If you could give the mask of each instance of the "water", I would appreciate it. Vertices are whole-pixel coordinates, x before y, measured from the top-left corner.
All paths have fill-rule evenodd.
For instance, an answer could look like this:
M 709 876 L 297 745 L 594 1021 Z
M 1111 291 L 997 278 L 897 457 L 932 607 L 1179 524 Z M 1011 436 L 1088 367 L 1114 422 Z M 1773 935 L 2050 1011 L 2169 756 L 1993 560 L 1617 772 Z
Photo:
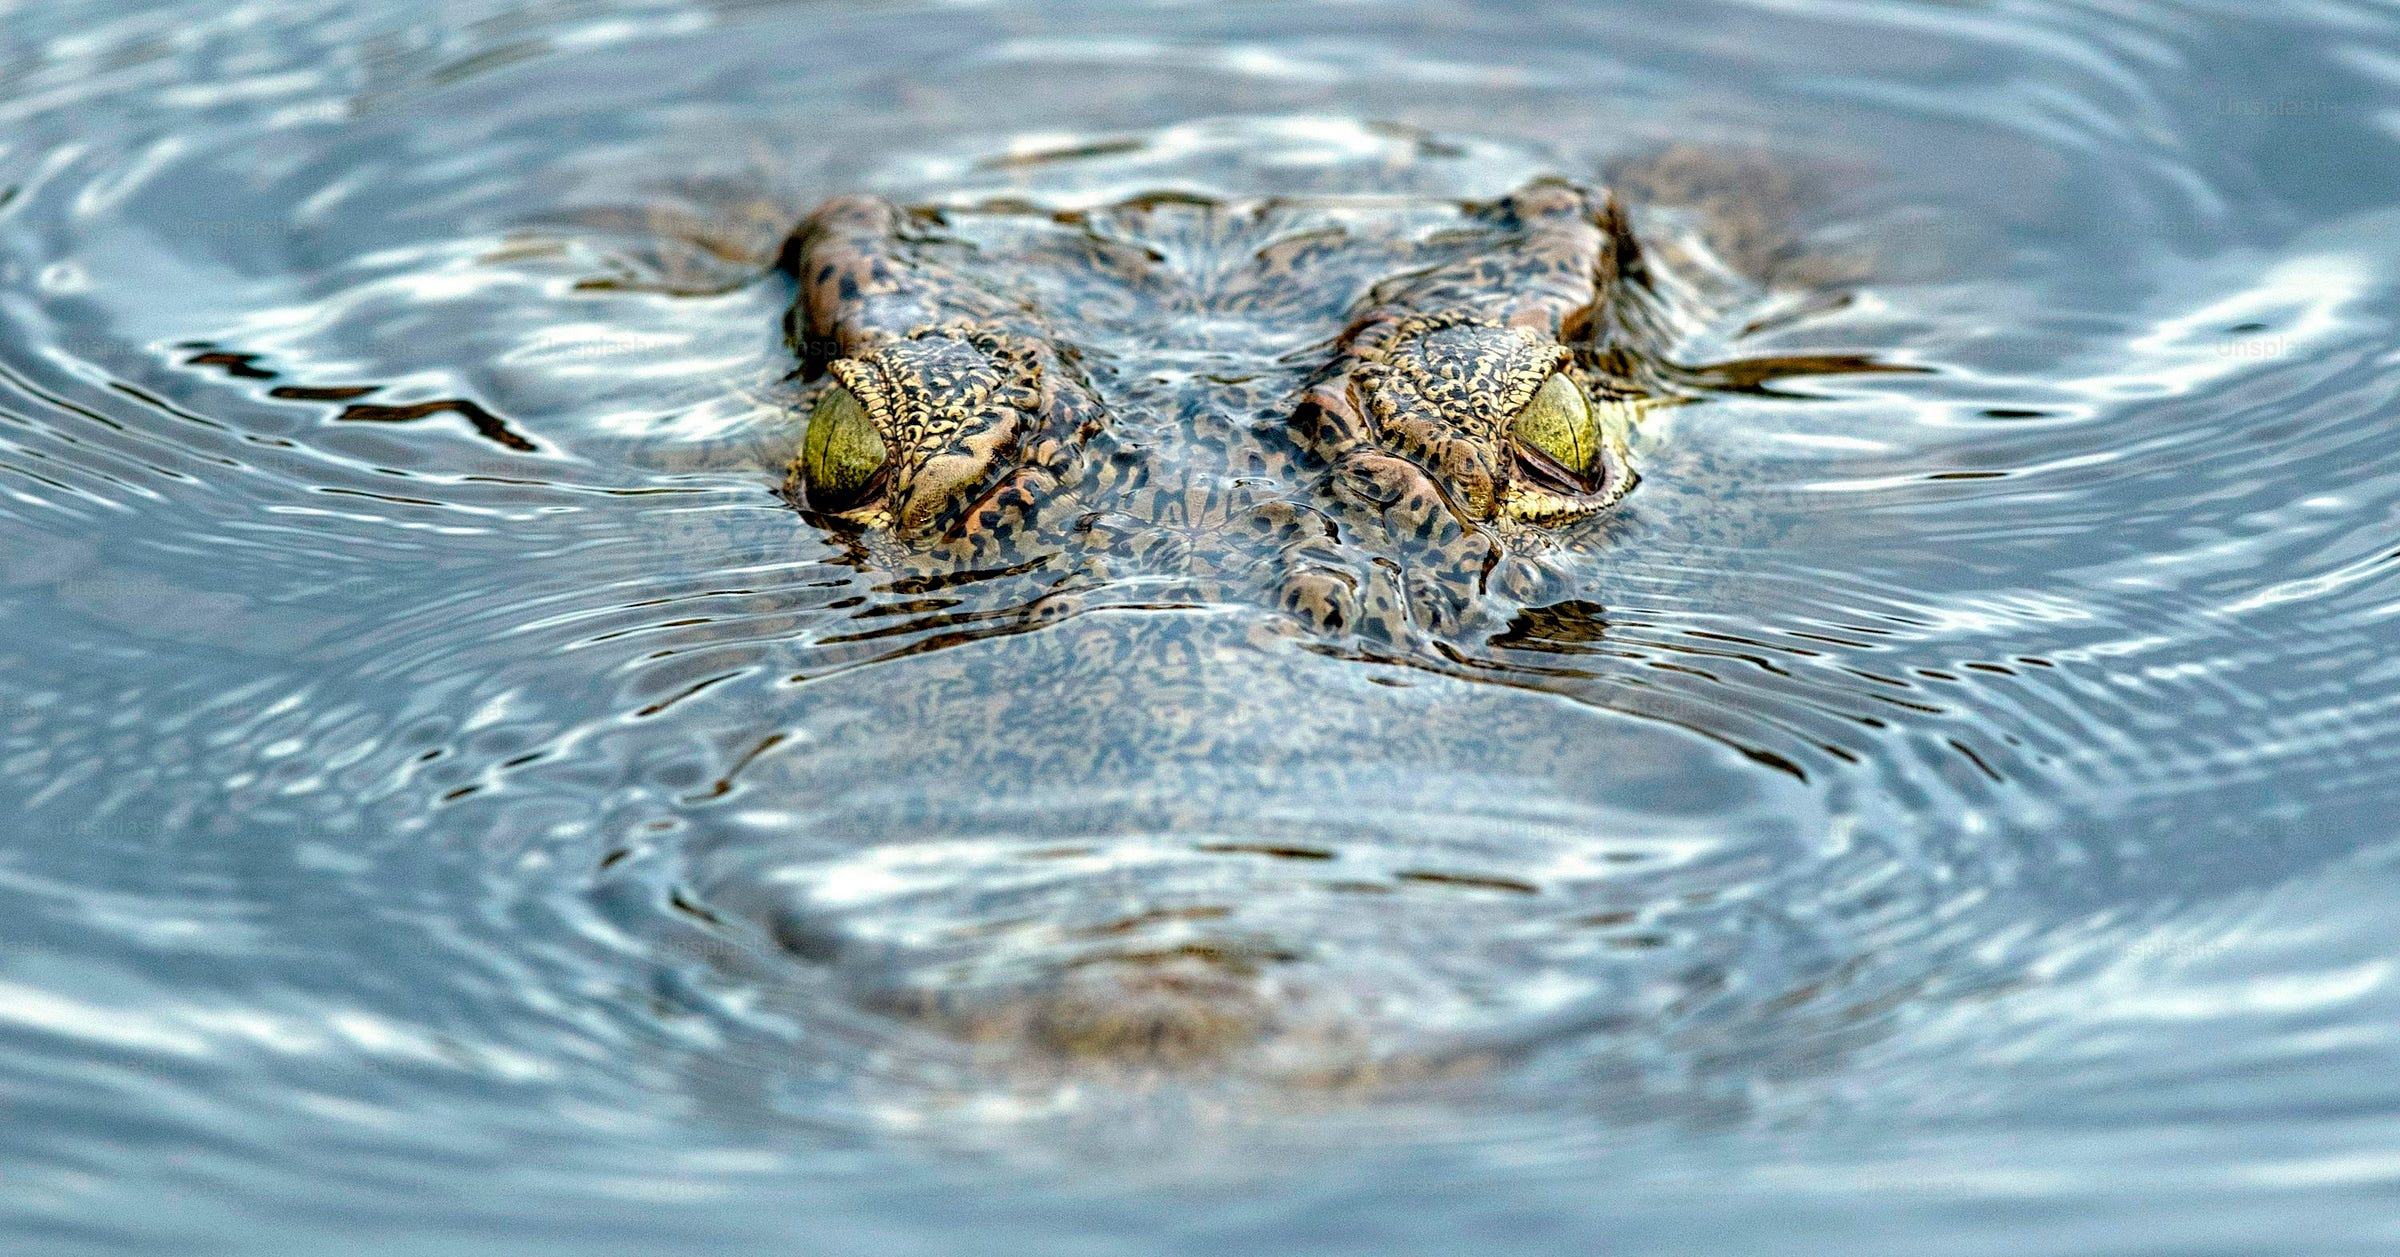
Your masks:
M 0 1228 L 16 1251 L 914 1251 L 1560 1249 L 1930 1254 L 2384 1252 L 2400 1241 L 2395 838 L 2400 460 L 2387 437 L 2400 365 L 2400 21 L 2379 6 L 1760 3 L 1074 7 L 732 4 L 0 6 L 0 792 L 11 818 L 0 854 Z M 979 729 L 918 677 L 1041 673 L 1145 612 L 954 643 L 944 613 L 883 591 L 771 493 L 790 443 L 773 250 L 806 207 L 834 192 L 1095 205 L 1138 192 L 1496 194 L 1545 171 L 1586 178 L 1676 142 L 1769 153 L 1815 186 L 1795 212 L 1812 253 L 1865 266 L 1853 301 L 1743 334 L 1738 321 L 1689 329 L 1686 361 L 1840 352 L 1926 369 L 1719 391 L 1657 426 L 1636 490 L 1574 592 L 1437 668 L 1261 646 L 1236 607 L 1182 612 L 1205 651 L 1180 702 L 1214 720 L 1297 711 L 1290 739 L 1201 763 L 1130 750 L 1166 705 L 1043 689 L 1038 719 Z M 1295 988 L 1293 1006 L 1366 1025 L 1338 1086 L 1239 1071 L 1115 1071 L 967 1041 L 890 1012 L 942 973 L 1000 987 L 1113 931 L 1306 950 L 1338 983 Z M 1020 776 L 942 775 L 1011 753 Z

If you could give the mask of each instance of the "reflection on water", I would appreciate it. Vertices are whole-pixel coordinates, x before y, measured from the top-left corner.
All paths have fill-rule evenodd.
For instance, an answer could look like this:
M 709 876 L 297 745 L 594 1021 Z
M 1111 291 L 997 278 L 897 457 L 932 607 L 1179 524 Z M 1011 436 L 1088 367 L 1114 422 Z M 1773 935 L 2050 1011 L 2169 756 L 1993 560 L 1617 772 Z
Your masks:
M 2386 658 L 2400 470 L 2391 457 L 2395 30 L 2380 9 L 1879 4 L 1824 11 L 1732 1 L 1661 6 L 878 7 L 605 3 L 179 10 L 112 3 L 11 10 L 0 31 L 0 785 L 15 819 L 0 854 L 1 1227 L 32 1249 L 309 1250 L 373 1224 L 430 1247 L 458 1228 L 560 1252 L 1036 1242 L 1301 1249 L 1608 1244 L 1888 1252 L 2373 1250 L 2394 1176 L 2391 810 L 2400 673 Z M 775 492 L 794 438 L 777 248 L 826 195 L 1083 210 L 1133 198 L 1345 198 L 1365 218 L 1501 194 L 1545 174 L 1615 182 L 1634 198 L 1676 326 L 1667 381 L 1693 397 L 1644 424 L 1640 486 L 1548 590 L 1417 649 L 1327 648 L 1258 603 L 1104 573 L 1062 611 L 1032 570 L 897 577 L 794 514 Z M 1330 329 L 1249 321 L 1221 330 L 1260 363 L 1259 395 L 1305 373 Z M 1731 205 L 1688 187 L 1695 152 L 1776 171 Z M 1077 327 L 1102 378 L 1149 350 L 1094 318 Z

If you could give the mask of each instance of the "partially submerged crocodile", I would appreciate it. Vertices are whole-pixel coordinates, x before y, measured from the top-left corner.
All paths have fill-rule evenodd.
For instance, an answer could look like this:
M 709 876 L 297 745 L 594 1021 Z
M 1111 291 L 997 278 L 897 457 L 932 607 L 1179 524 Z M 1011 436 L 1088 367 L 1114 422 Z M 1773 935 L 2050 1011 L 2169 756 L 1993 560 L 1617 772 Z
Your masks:
M 1637 423 L 1690 381 L 1666 357 L 1673 322 L 1623 207 L 1605 192 L 1545 179 L 1489 203 L 1364 197 L 1227 202 L 1167 194 L 1071 211 L 1014 203 L 912 208 L 858 196 L 822 205 L 785 244 L 804 425 L 785 490 L 875 582 L 882 613 L 945 626 L 893 654 L 854 653 L 804 687 L 803 734 L 776 751 L 793 800 L 695 845 L 696 893 L 752 921 L 825 983 L 812 988 L 1026 1060 L 1223 1069 L 1290 1080 L 1417 1074 L 1580 1028 L 1686 1007 L 1725 975 L 1686 956 L 1631 965 L 1676 913 L 1717 894 L 1689 825 L 1642 814 L 1645 799 L 1694 793 L 1710 800 L 1704 835 L 1742 813 L 1781 833 L 1812 807 L 1801 791 L 1704 739 L 1461 675 L 1476 644 L 1533 622 L 1573 639 L 1590 608 L 1567 560 L 1603 542 L 1611 510 L 1634 490 Z

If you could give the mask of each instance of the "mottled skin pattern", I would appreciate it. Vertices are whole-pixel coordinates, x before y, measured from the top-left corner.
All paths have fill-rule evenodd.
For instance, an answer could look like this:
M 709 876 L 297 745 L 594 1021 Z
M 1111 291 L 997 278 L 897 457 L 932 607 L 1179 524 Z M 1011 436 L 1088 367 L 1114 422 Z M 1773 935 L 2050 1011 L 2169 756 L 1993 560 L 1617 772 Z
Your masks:
M 1566 560 L 1602 542 L 1609 510 L 1636 484 L 1625 435 L 1641 405 L 1674 399 L 1664 308 L 1622 211 L 1608 194 L 1546 180 L 1487 204 L 1381 198 L 1231 202 L 1162 195 L 1093 209 L 906 208 L 863 196 L 822 205 L 782 252 L 799 289 L 786 330 L 802 366 L 801 416 L 837 385 L 858 397 L 889 457 L 863 494 L 825 509 L 796 459 L 785 490 L 796 507 L 844 543 L 876 593 L 843 629 L 810 640 L 800 675 L 808 732 L 745 770 L 805 805 L 771 827 L 695 846 L 697 892 L 813 967 L 850 1002 L 926 1025 L 1010 1061 L 1236 1069 L 1290 1081 L 1427 1076 L 1494 1048 L 1561 982 L 1637 990 L 1612 936 L 1683 900 L 1682 873 L 1551 878 L 1536 868 L 1589 865 L 1588 837 L 1488 843 L 1473 818 L 1442 826 L 1465 790 L 1496 781 L 1564 802 L 1647 777 L 1688 779 L 1702 751 L 1606 713 L 1457 678 L 1485 645 L 1529 623 L 1567 640 L 1598 631 Z M 1568 376 L 1607 418 L 1595 474 L 1579 479 L 1511 438 L 1510 422 L 1554 372 Z M 1682 988 L 1691 960 L 1659 952 L 1644 998 Z M 1319 817 L 1327 806 L 1368 808 L 1347 832 Z
M 1477 599 L 1496 589 L 1523 603 L 1553 587 L 1542 557 L 1625 494 L 1635 480 L 1622 434 L 1635 402 L 1656 389 L 1639 253 L 1613 200 L 1564 182 L 1542 182 L 1489 205 L 1145 201 L 1062 215 L 1009 207 L 913 211 L 868 198 L 838 199 L 810 216 L 785 251 L 802 288 L 788 332 L 817 389 L 839 384 L 860 397 L 893 454 L 868 501 L 826 514 L 856 537 L 863 562 L 919 576 L 1039 564 L 1061 594 L 1137 577 L 1164 601 L 1277 605 L 1318 636 L 1412 648 L 1472 617 Z M 1510 438 L 1510 423 L 1553 372 L 1565 372 L 1608 413 L 1603 473 L 1584 484 Z M 809 490 L 796 462 L 787 489 L 805 509 Z

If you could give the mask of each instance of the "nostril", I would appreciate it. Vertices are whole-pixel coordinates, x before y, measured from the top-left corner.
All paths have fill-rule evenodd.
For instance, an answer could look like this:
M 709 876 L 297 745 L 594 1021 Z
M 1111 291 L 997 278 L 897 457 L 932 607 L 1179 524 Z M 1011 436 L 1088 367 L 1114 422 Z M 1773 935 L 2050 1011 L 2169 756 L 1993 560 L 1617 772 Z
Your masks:
M 998 988 L 912 986 L 861 993 L 865 1006 L 910 1021 L 964 1044 L 1015 1057 L 1029 1050 L 1065 1063 L 1140 1068 L 1191 1069 L 1225 1065 L 1266 1038 L 1274 1025 L 1276 1000 L 1253 960 L 1238 949 L 1199 946 L 1151 952 L 1095 955 Z
M 1194 1066 L 1221 1062 L 1262 1038 L 1270 1021 L 1267 1004 L 1253 976 L 1192 955 L 1165 960 L 1131 959 L 1078 967 L 1018 1010 L 1028 1039 L 1062 1058 L 1162 1066 Z

